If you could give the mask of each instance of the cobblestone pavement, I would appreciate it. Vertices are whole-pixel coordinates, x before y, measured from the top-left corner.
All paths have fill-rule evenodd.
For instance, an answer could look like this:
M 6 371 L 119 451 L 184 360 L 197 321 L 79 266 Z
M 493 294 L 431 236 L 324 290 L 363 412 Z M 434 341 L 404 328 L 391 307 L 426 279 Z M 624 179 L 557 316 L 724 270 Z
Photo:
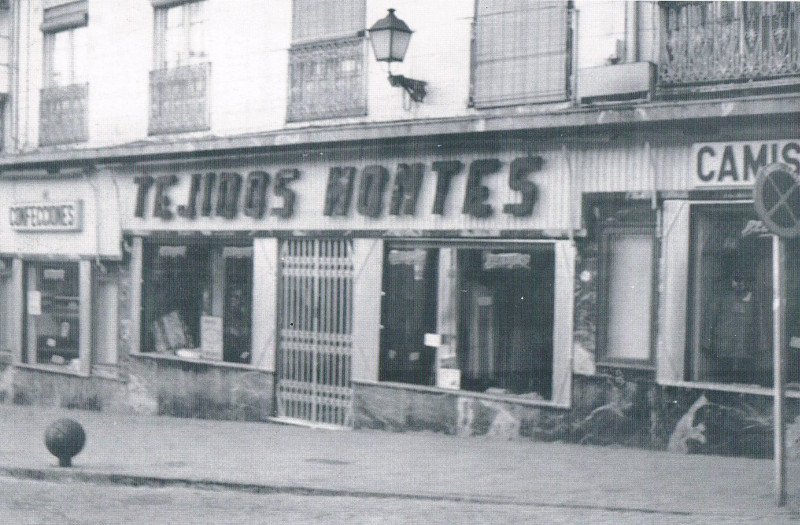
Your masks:
M 731 515 L 688 515 L 527 505 L 465 503 L 452 501 L 312 496 L 285 494 L 256 494 L 226 490 L 204 490 L 176 487 L 161 488 L 102 485 L 93 483 L 33 481 L 0 477 L 0 505 L 4 522 L 25 525 L 51 524 L 87 525 L 106 524 L 133 525 L 222 524 L 276 523 L 287 524 L 424 524 L 428 525 L 540 523 L 557 524 L 587 523 L 600 524 L 678 524 L 781 523 L 772 517 L 755 521 Z M 784 523 L 791 523 L 788 515 Z

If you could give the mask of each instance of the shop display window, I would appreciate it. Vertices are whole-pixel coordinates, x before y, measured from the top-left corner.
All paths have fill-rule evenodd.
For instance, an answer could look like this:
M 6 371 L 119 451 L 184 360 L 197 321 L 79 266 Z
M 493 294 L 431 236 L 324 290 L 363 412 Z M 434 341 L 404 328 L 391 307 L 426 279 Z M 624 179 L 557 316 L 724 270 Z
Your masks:
M 653 310 L 655 243 L 654 229 L 650 227 L 614 226 L 604 228 L 600 237 L 600 251 L 601 255 L 598 341 L 599 361 L 616 364 L 647 365 L 651 363 L 653 342 L 652 314 Z
M 550 399 L 552 395 L 553 363 L 555 253 L 552 244 L 498 249 L 434 247 L 389 247 L 385 256 L 383 326 L 380 362 L 380 380 L 432 386 L 493 394 L 511 394 L 533 399 Z
M 80 369 L 80 348 L 79 344 L 80 318 L 80 302 L 79 263 L 69 263 L 29 262 L 26 266 L 25 286 L 26 292 L 26 336 L 27 342 L 24 362 L 28 364 L 51 365 Z
M 772 238 L 755 215 L 751 205 L 709 205 L 693 205 L 691 216 L 691 247 L 689 290 L 690 312 L 688 319 L 690 340 L 687 351 L 686 372 L 688 380 L 771 386 L 773 375 L 773 337 Z M 796 242 L 789 242 L 787 248 L 787 341 L 797 341 L 799 335 L 800 269 L 796 263 L 800 254 Z M 788 381 L 797 387 L 799 362 L 797 345 L 793 343 L 789 349 Z
M 196 243 L 181 245 L 151 245 L 145 257 L 146 264 L 143 300 L 144 307 L 143 328 L 143 351 L 192 359 L 203 359 L 247 364 L 251 362 L 251 333 L 253 265 L 252 246 L 226 246 Z

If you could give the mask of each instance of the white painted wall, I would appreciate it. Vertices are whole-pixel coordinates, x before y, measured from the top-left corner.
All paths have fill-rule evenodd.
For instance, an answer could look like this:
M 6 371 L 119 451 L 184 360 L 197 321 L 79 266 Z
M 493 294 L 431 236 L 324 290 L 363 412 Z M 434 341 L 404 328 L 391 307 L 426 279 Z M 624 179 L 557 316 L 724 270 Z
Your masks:
M 395 14 L 414 30 L 404 62 L 392 64 L 392 73 L 427 82 L 427 95 L 423 103 L 415 103 L 408 100 L 402 89 L 389 86 L 387 64 L 376 62 L 370 46 L 368 57 L 368 119 L 375 121 L 385 121 L 453 116 L 466 114 L 471 112 L 467 106 L 469 94 L 470 68 L 471 30 L 474 13 L 474 0 L 439 0 L 435 2 L 421 2 L 417 0 L 367 0 L 367 29 L 386 15 L 388 8 L 396 8 Z
M 291 38 L 291 0 L 209 0 L 209 41 L 211 65 L 211 119 L 212 133 L 221 136 L 279 129 L 283 127 L 285 122 L 288 84 L 288 50 Z
M 43 10 L 40 0 L 19 0 L 18 44 L 19 64 L 16 86 L 17 96 L 12 96 L 12 104 L 15 98 L 17 106 L 14 110 L 18 121 L 17 129 L 13 130 L 15 149 L 22 151 L 34 149 L 38 146 L 39 98 L 39 92 L 42 86 L 42 34 L 39 28 L 42 22 Z
M 578 69 L 606 65 L 610 63 L 609 59 L 617 55 L 617 39 L 625 43 L 626 37 L 626 2 L 618 0 L 578 0 L 575 4 L 579 12 L 578 31 Z M 624 63 L 624 52 L 618 59 Z
M 89 51 L 89 146 L 101 146 L 125 143 L 141 139 L 147 135 L 149 103 L 149 72 L 152 68 L 153 30 L 153 9 L 148 1 L 112 0 L 89 0 Z

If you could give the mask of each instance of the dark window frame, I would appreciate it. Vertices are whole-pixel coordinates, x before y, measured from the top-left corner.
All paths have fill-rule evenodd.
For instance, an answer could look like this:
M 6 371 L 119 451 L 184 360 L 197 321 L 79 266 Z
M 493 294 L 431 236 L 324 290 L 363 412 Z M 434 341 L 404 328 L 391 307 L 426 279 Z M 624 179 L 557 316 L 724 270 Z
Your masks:
M 186 275 L 186 283 L 193 287 L 191 297 L 200 301 L 188 304 L 189 312 L 182 312 L 187 319 L 181 318 L 185 334 L 189 342 L 193 343 L 190 348 L 199 352 L 201 348 L 200 331 L 200 318 L 204 315 L 203 287 L 207 285 L 209 293 L 213 294 L 213 289 L 220 284 L 214 281 L 214 256 L 223 260 L 218 277 L 222 279 L 222 296 L 219 300 L 210 295 L 209 301 L 216 301 L 221 311 L 218 316 L 222 318 L 223 326 L 222 359 L 203 359 L 201 355 L 196 359 L 206 363 L 228 363 L 252 365 L 253 324 L 252 319 L 253 310 L 254 252 L 249 255 L 250 266 L 246 287 L 249 292 L 249 304 L 246 308 L 249 313 L 247 333 L 249 344 L 248 348 L 230 347 L 226 343 L 227 332 L 226 315 L 229 289 L 227 280 L 229 269 L 224 253 L 225 248 L 253 248 L 252 243 L 217 240 L 177 239 L 160 239 L 145 242 L 143 249 L 143 260 L 141 288 L 142 292 L 142 304 L 140 348 L 134 353 L 141 355 L 167 355 L 181 360 L 175 353 L 176 348 L 171 348 L 166 352 L 158 352 L 151 326 L 159 314 L 153 291 L 154 286 L 153 275 L 156 270 L 158 253 L 161 247 L 183 248 L 187 251 L 183 257 L 188 257 L 192 251 L 203 257 L 202 264 L 196 257 L 190 264 L 188 260 L 183 263 L 184 268 L 196 270 L 197 281 L 191 281 L 191 275 Z M 189 320 L 188 313 L 196 314 Z M 184 294 L 183 301 L 189 301 Z M 234 350 L 239 353 L 233 356 Z
M 433 240 L 396 240 L 384 244 L 384 266 L 382 284 L 382 326 L 386 326 L 386 318 L 389 307 L 388 293 L 390 289 L 387 279 L 390 251 L 398 249 L 409 251 L 420 249 L 440 255 L 443 249 L 451 249 L 457 275 L 452 277 L 455 295 L 462 296 L 457 290 L 462 290 L 465 267 L 459 260 L 466 255 L 481 258 L 484 252 L 499 253 L 513 252 L 534 255 L 538 253 L 548 257 L 552 273 L 548 282 L 551 288 L 552 302 L 546 309 L 552 317 L 549 322 L 551 329 L 549 336 L 544 338 L 548 344 L 541 348 L 535 347 L 533 339 L 525 340 L 532 344 L 531 357 L 535 357 L 537 351 L 544 351 L 549 357 L 546 377 L 540 377 L 536 373 L 538 361 L 532 360 L 530 369 L 522 370 L 531 374 L 528 378 L 529 387 L 534 384 L 539 385 L 539 390 L 527 390 L 517 393 L 511 391 L 508 386 L 502 388 L 489 386 L 483 389 L 463 389 L 465 360 L 472 358 L 464 332 L 471 321 L 463 317 L 468 313 L 461 297 L 452 297 L 454 331 L 458 347 L 455 357 L 455 365 L 461 372 L 461 388 L 453 391 L 471 395 L 498 395 L 513 400 L 525 400 L 528 394 L 535 393 L 539 396 L 530 399 L 548 402 L 553 400 L 553 382 L 555 378 L 555 351 L 554 342 L 556 327 L 554 322 L 556 303 L 556 256 L 555 244 L 550 242 L 521 242 L 441 241 Z M 379 381 L 394 382 L 386 377 L 384 355 L 388 351 L 385 330 L 381 334 L 379 369 Z M 493 373 L 498 374 L 491 382 L 501 381 L 510 385 L 516 381 L 514 373 L 498 367 Z M 427 386 L 437 388 L 450 389 L 436 386 L 435 378 L 426 382 L 402 382 L 398 384 Z M 437 274 L 433 294 L 440 287 L 438 271 L 439 258 L 435 257 L 433 273 Z M 430 348 L 433 357 L 431 374 L 436 374 L 436 350 Z M 499 357 L 499 362 L 513 361 L 513 353 Z M 434 327 L 438 324 L 436 306 L 434 306 L 433 319 Z M 479 376 L 469 379 L 474 383 L 484 381 Z M 494 270 L 488 269 L 478 269 L 478 273 L 484 274 Z M 536 275 L 531 274 L 531 286 L 535 286 Z M 499 365 L 494 360 L 493 369 Z M 499 303 L 492 308 L 500 308 Z

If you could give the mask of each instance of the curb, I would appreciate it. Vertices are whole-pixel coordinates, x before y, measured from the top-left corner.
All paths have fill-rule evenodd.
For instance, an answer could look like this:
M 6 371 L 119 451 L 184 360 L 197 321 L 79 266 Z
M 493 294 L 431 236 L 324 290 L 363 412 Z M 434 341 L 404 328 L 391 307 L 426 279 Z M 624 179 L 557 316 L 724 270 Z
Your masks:
M 526 501 L 504 498 L 451 494 L 393 493 L 355 490 L 232 482 L 204 479 L 176 478 L 68 470 L 54 467 L 41 469 L 0 467 L 0 474 L 13 478 L 55 482 L 79 482 L 139 487 L 181 487 L 208 490 L 230 490 L 258 494 L 283 494 L 304 496 L 344 497 L 382 499 L 396 499 L 426 501 L 440 501 L 494 505 L 509 505 L 530 507 L 599 510 L 614 512 L 633 512 L 656 515 L 687 516 L 696 516 L 700 514 L 687 511 L 632 507 Z

